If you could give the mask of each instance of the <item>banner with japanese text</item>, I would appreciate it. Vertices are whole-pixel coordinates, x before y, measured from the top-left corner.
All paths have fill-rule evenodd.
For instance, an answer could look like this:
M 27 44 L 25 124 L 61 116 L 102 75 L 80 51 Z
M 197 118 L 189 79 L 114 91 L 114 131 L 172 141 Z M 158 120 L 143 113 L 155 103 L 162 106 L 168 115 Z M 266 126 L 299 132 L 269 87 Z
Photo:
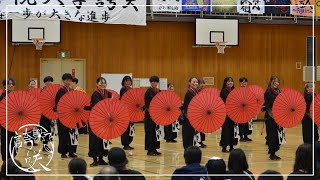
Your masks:
M 182 0 L 152 0 L 153 10 L 155 12 L 180 12 L 181 10 L 181 4 Z
M 145 25 L 146 25 L 146 0 L 107 0 L 109 1 L 101 0 L 34 0 L 30 1 L 22 0 L 0 0 L 0 20 L 5 20 L 6 16 L 6 9 L 8 12 L 8 19 L 38 19 L 42 18 L 51 19 L 58 19 L 68 21 L 85 22 L 89 22 L 113 24 Z M 12 6 L 7 6 L 7 10 L 5 5 L 10 5 Z
M 204 11 L 209 12 L 211 11 L 211 7 L 209 6 L 202 6 L 205 5 L 211 5 L 211 0 L 182 0 L 182 5 L 187 5 L 182 7 L 182 11 Z
M 265 8 L 264 6 L 260 6 L 265 4 L 264 0 L 238 0 L 238 5 L 240 6 L 237 6 L 237 10 L 239 14 L 263 14 L 265 12 Z
M 313 13 L 315 9 L 312 5 L 315 5 L 315 0 L 291 0 L 291 4 L 297 6 L 292 6 L 291 13 L 292 15 L 301 16 L 313 16 Z

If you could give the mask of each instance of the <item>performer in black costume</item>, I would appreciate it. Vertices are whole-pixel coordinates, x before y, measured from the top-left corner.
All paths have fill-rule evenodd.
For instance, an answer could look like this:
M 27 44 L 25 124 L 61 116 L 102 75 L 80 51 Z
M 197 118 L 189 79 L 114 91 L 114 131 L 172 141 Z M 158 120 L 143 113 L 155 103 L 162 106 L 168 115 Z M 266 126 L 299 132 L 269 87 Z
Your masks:
M 69 157 L 72 157 L 72 158 L 77 157 L 74 153 L 76 152 L 76 145 L 72 145 L 70 135 L 75 137 L 75 133 L 74 129 L 71 129 L 64 126 L 60 121 L 61 120 L 57 120 L 58 130 L 59 143 L 58 146 L 58 151 L 61 155 L 61 158 L 66 158 L 68 157 L 67 154 L 68 152 Z M 65 73 L 64 75 L 63 73 L 62 79 L 64 86 L 61 87 L 58 91 L 55 98 L 55 106 L 54 110 L 57 111 L 57 106 L 59 102 L 59 101 L 63 95 L 72 90 L 70 87 L 69 87 L 71 83 L 73 78 L 71 74 L 69 73 Z
M 226 116 L 226 119 L 222 127 L 221 136 L 220 145 L 222 148 L 222 152 L 226 152 L 226 153 L 230 152 L 234 149 L 233 146 L 238 144 L 238 140 L 239 139 L 235 138 L 235 134 L 234 129 L 238 127 L 235 126 L 237 126 L 235 122 L 231 120 L 229 116 Z M 234 81 L 232 77 L 226 77 L 224 80 L 222 90 L 221 88 L 220 96 L 222 100 L 226 103 L 227 98 L 229 94 L 234 88 Z M 228 145 L 230 147 L 229 151 L 225 148 L 227 148 Z
M 7 131 L 4 127 L 0 126 L 1 130 L 1 150 L 2 160 L 4 163 L 10 158 L 10 154 L 5 155 L 8 151 L 9 153 L 9 148 L 12 150 L 14 147 L 14 140 L 15 132 Z M 12 78 L 7 78 L 2 81 L 3 89 L 3 91 L 0 97 L 0 103 L 6 96 L 6 88 L 8 93 L 12 92 L 14 90 L 15 82 Z M 17 149 L 15 152 L 14 150 L 13 156 L 14 158 L 17 154 Z M 9 145 L 12 138 L 12 141 L 11 146 Z M 6 131 L 7 133 L 7 139 L 6 136 Z M 7 87 L 6 85 L 7 82 Z M 8 147 L 7 145 L 8 143 Z
M 191 77 L 188 82 L 189 82 L 188 89 L 186 93 L 184 98 L 183 109 L 184 119 L 182 122 L 182 133 L 183 145 L 184 149 L 186 149 L 191 146 L 194 146 L 194 137 L 196 133 L 195 129 L 192 127 L 189 121 L 187 114 L 189 105 L 193 97 L 195 97 L 198 93 L 198 88 L 199 84 L 198 83 L 198 79 L 195 77 Z
M 89 149 L 88 156 L 93 158 L 93 163 L 89 165 L 92 166 L 90 167 L 101 165 L 107 165 L 107 163 L 103 160 L 103 156 L 107 156 L 108 155 L 108 151 L 104 146 L 104 140 L 94 134 L 92 130 L 91 131 L 90 122 L 88 127 L 89 131 Z M 96 91 L 92 93 L 91 99 L 91 103 L 90 107 L 85 107 L 85 110 L 91 110 L 98 102 L 107 98 L 112 98 L 112 93 L 107 91 L 106 89 L 107 85 L 106 79 L 102 77 L 100 77 L 96 80 L 97 86 L 97 87 Z
M 278 77 L 273 75 L 270 79 L 267 89 L 264 95 L 264 99 L 265 101 L 264 106 L 265 115 L 266 131 L 267 133 L 266 138 L 270 156 L 268 157 L 272 160 L 280 160 L 281 158 L 275 154 L 280 148 L 279 138 L 279 134 L 277 133 L 283 133 L 283 128 L 278 125 L 275 121 L 273 117 L 272 110 L 273 104 L 276 98 L 281 92 L 279 88 L 279 83 L 280 81 Z
M 34 88 L 37 88 L 36 83 L 37 82 L 33 79 L 31 79 L 30 81 L 29 79 L 28 86 L 28 90 L 30 90 Z M 36 142 L 35 144 L 36 138 L 32 138 L 31 140 L 27 142 L 27 146 L 38 146 L 38 145 Z M 34 133 L 37 129 L 35 126 L 34 128 L 28 131 L 27 133 L 29 137 L 34 137 Z M 28 137 L 24 137 L 25 139 Z
M 126 130 L 121 136 L 121 144 L 123 145 L 123 149 L 126 150 L 130 150 L 135 149 L 129 145 L 133 142 L 133 138 L 134 137 L 130 136 L 130 127 L 133 126 L 133 122 L 130 122 Z M 122 79 L 121 86 L 122 84 L 122 88 L 120 90 L 120 101 L 122 97 L 129 89 L 130 89 L 132 84 L 132 80 L 130 76 L 126 76 Z
M 157 86 L 159 82 L 159 77 L 157 76 L 151 76 L 149 80 L 151 84 L 151 87 L 147 89 L 144 96 L 145 104 L 145 110 L 146 108 L 145 115 L 144 123 L 145 135 L 145 150 L 148 150 L 147 155 L 152 156 L 158 156 L 162 154 L 156 150 L 160 148 L 160 141 L 157 141 L 156 132 L 157 125 L 152 119 L 149 112 L 149 108 L 151 101 L 156 94 L 160 91 L 157 87 Z
M 306 143 L 312 144 L 312 135 L 314 135 L 314 141 L 318 141 L 319 137 L 318 130 L 318 126 L 313 122 L 310 112 L 310 106 L 312 102 L 314 94 L 313 91 L 313 83 L 307 82 L 304 89 L 304 96 L 306 103 L 306 112 L 303 118 L 302 123 L 302 128 L 303 142 Z M 314 123 L 314 129 L 312 128 L 312 124 Z
M 248 138 L 248 135 L 252 134 L 252 130 L 249 129 L 249 124 L 248 122 L 246 123 L 240 123 L 239 125 L 239 129 L 240 141 L 243 142 L 252 141 L 252 139 Z M 246 77 L 242 77 L 239 79 L 240 87 L 247 87 L 248 79 Z
M 46 117 L 42 114 L 41 113 L 40 126 L 41 126 L 46 129 L 48 133 L 51 133 L 51 127 L 52 121 Z M 53 83 L 54 80 L 53 79 L 51 76 L 48 76 L 44 78 L 43 81 L 45 85 L 42 90 L 44 89 Z M 49 136 L 48 136 L 44 137 L 44 138 L 42 142 L 43 144 L 43 151 L 50 151 L 50 149 L 47 144 L 48 144 L 49 140 Z
M 177 132 L 173 132 L 173 127 L 174 123 L 177 123 L 175 122 L 171 124 L 164 127 L 165 135 L 164 139 L 165 139 L 167 143 L 175 143 L 178 141 L 174 140 L 177 138 L 177 134 L 179 134 Z M 172 83 L 168 83 L 167 87 L 169 91 L 174 91 L 174 84 Z

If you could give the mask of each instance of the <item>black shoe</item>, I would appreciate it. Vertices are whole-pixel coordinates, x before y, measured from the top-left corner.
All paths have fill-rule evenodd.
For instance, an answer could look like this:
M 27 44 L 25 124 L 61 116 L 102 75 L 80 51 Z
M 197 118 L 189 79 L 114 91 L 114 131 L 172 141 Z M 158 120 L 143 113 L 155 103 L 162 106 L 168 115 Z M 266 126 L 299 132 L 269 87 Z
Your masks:
M 224 153 L 229 153 L 229 151 L 225 148 L 223 148 L 222 151 Z
M 73 153 L 68 155 L 70 156 L 68 157 L 73 158 L 77 158 L 78 156 Z
M 279 156 L 275 155 L 277 159 L 277 160 L 281 160 L 281 158 Z
M 89 167 L 94 167 L 99 165 L 100 164 L 96 161 L 95 161 L 89 165 L 91 166 Z
M 172 143 L 176 143 L 178 142 L 174 139 L 172 139 L 171 141 Z
M 245 141 L 251 141 L 253 140 L 247 137 L 243 139 L 247 140 Z
M 234 148 L 230 148 L 229 151 L 230 153 L 233 149 L 234 151 Z
M 247 140 L 244 138 L 240 138 L 241 143 L 242 142 L 246 142 Z
M 126 150 L 133 150 L 134 148 L 128 145 L 129 146 L 124 146 L 123 149 Z
M 277 156 L 274 154 L 273 154 L 269 156 L 270 160 L 272 160 L 277 161 L 281 159 L 281 158 Z
M 62 153 L 61 158 L 67 158 L 69 157 L 65 154 L 63 154 Z
M 157 151 L 155 151 L 157 155 L 160 155 L 163 154 Z
M 201 142 L 200 148 L 206 148 L 208 146 L 206 145 L 202 143 Z
M 98 162 L 99 165 L 107 165 L 109 164 L 102 159 L 101 158 Z

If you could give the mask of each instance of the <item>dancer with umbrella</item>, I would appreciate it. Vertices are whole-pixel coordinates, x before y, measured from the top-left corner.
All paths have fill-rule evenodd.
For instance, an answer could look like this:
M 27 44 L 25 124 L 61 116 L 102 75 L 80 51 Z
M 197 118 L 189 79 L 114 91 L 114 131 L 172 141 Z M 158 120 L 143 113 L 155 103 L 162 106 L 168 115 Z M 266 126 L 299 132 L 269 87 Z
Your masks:
M 132 122 L 130 122 L 129 125 L 126 130 L 121 136 L 121 144 L 123 145 L 123 149 L 126 150 L 130 150 L 134 149 L 134 148 L 130 146 L 130 145 L 133 140 L 133 136 L 130 134 L 133 134 L 133 132 L 130 133 L 130 130 L 134 129 L 134 123 Z M 120 90 L 120 101 L 122 97 L 130 88 L 131 90 L 132 80 L 130 76 L 124 76 L 121 83 L 122 87 Z
M 74 76 L 71 84 L 71 88 L 74 90 L 86 93 L 84 89 L 78 86 L 78 82 L 79 80 L 75 77 Z M 79 125 L 77 125 L 78 134 L 88 134 L 88 130 L 87 125 L 83 122 L 81 122 L 83 127 L 79 128 Z
M 7 131 L 5 127 L 0 126 L 1 130 L 1 149 L 2 161 L 5 162 L 6 162 L 7 158 L 6 153 L 9 152 L 9 147 L 11 150 L 14 146 L 14 143 L 11 143 L 11 146 L 6 147 L 7 142 L 9 146 L 9 144 L 10 140 L 14 137 L 15 133 L 16 132 Z M 6 91 L 7 89 L 8 94 L 13 91 L 14 91 L 15 83 L 14 79 L 10 78 L 5 79 L 2 81 L 3 91 L 0 97 L 0 101 L 5 100 L 4 98 L 7 96 Z M 16 152 L 15 150 L 13 155 L 14 157 L 16 156 Z M 6 131 L 7 133 L 7 139 L 6 136 Z M 10 157 L 8 154 L 8 158 Z M 6 85 L 7 83 L 7 87 Z
M 41 126 L 46 129 L 48 133 L 52 133 L 51 131 L 51 127 L 52 121 L 48 118 L 42 114 L 41 113 L 40 126 Z M 47 87 L 52 84 L 54 80 L 53 79 L 51 76 L 46 76 L 43 80 L 43 81 L 45 85 L 42 89 L 41 91 L 45 89 Z M 48 144 L 49 141 L 49 137 L 45 137 L 44 139 L 43 137 L 43 151 L 50 151 L 50 149 L 47 144 Z
M 194 128 L 192 127 L 190 123 L 187 115 L 188 111 L 188 108 L 191 101 L 198 93 L 198 87 L 199 83 L 197 78 L 193 76 L 189 80 L 188 89 L 186 93 L 184 98 L 183 109 L 184 119 L 182 123 L 182 133 L 183 145 L 184 149 L 186 149 L 191 146 L 194 146 L 194 137 L 196 132 Z
M 160 91 L 157 87 L 157 86 L 159 82 L 159 77 L 157 76 L 152 76 L 148 79 L 151 85 L 151 87 L 147 89 L 144 96 L 145 102 L 145 110 L 146 108 L 145 115 L 144 125 L 145 131 L 145 150 L 148 150 L 147 155 L 150 156 L 158 156 L 162 154 L 156 150 L 160 148 L 160 141 L 157 140 L 156 133 L 157 124 L 153 121 L 150 115 L 149 109 L 151 101 L 152 101 L 153 97 L 155 97 L 157 93 L 161 92 Z
M 58 146 L 58 151 L 61 155 L 61 158 L 67 158 L 67 152 L 70 158 L 71 156 L 72 158 L 77 157 L 74 153 L 76 152 L 76 145 L 74 145 L 72 139 L 73 141 L 76 136 L 75 135 L 75 130 L 73 129 L 68 128 L 61 123 L 60 120 L 57 120 L 58 130 L 59 143 Z M 71 74 L 70 73 L 67 73 L 63 74 L 62 79 L 64 86 L 61 87 L 56 94 L 55 99 L 55 105 L 54 109 L 56 113 L 57 112 L 57 108 L 59 101 L 63 95 L 72 90 L 70 87 L 73 78 Z
M 175 130 L 172 128 L 179 126 L 179 125 L 178 121 L 175 121 L 175 122 L 171 124 L 164 127 L 165 135 L 164 139 L 166 139 L 166 142 L 169 143 L 175 143 L 178 141 L 174 140 L 177 138 L 178 131 L 177 133 L 178 130 L 174 132 L 173 130 Z M 168 83 L 167 87 L 169 91 L 174 91 L 174 84 L 172 83 Z
M 278 77 L 274 75 L 272 75 L 269 82 L 267 89 L 264 95 L 265 104 L 263 105 L 265 106 L 264 110 L 266 111 L 265 116 L 266 122 L 266 131 L 267 133 L 266 138 L 270 156 L 268 157 L 272 160 L 280 160 L 281 158 L 275 154 L 280 148 L 278 133 L 283 131 L 283 128 L 279 127 L 277 123 L 275 122 L 272 111 L 273 105 L 274 102 L 276 98 L 281 92 L 279 87 L 279 83 L 280 81 Z
M 199 92 L 201 92 L 204 88 L 205 90 L 205 81 L 202 79 L 198 79 L 199 84 L 198 91 Z M 205 142 L 205 133 L 200 132 L 201 141 L 200 144 L 200 148 L 205 148 L 208 146 L 203 143 L 204 140 Z
M 314 125 L 314 129 L 312 132 L 312 123 L 314 123 L 310 114 L 310 106 L 312 102 L 313 98 L 315 95 L 313 92 L 313 83 L 309 82 L 305 84 L 304 93 L 304 98 L 306 102 L 306 112 L 303 118 L 302 123 L 302 128 L 303 142 L 311 144 L 312 142 L 312 137 L 314 134 L 314 141 L 318 141 L 319 137 L 318 131 L 318 127 L 315 123 Z
M 222 146 L 222 152 L 226 152 L 226 153 L 230 152 L 234 149 L 233 146 L 238 144 L 238 139 L 234 137 L 236 136 L 234 131 L 237 129 L 237 123 L 231 120 L 231 118 L 227 115 L 224 123 L 223 124 L 221 134 L 220 146 Z M 220 96 L 222 100 L 226 103 L 228 95 L 234 88 L 234 81 L 232 77 L 226 77 L 224 80 L 222 90 L 221 88 Z M 227 148 L 228 145 L 230 147 L 229 151 L 225 148 Z
M 104 143 L 103 139 L 95 135 L 92 129 L 91 130 L 90 121 L 88 126 L 89 130 L 89 149 L 88 156 L 93 158 L 93 163 L 90 164 L 91 168 L 92 167 L 100 165 L 107 165 L 107 163 L 103 160 L 103 156 L 107 157 L 108 153 L 108 149 L 104 148 Z M 96 91 L 94 91 L 91 97 L 91 103 L 90 107 L 85 107 L 86 110 L 90 110 L 99 102 L 103 100 L 108 98 L 112 98 L 112 93 L 106 90 L 107 84 L 106 79 L 102 77 L 100 77 L 96 80 L 96 84 L 97 88 Z
M 252 139 L 248 138 L 248 135 L 252 134 L 252 118 L 249 122 L 245 123 L 240 123 L 239 125 L 239 129 L 240 141 L 243 142 L 252 141 Z M 242 77 L 239 79 L 240 87 L 247 87 L 248 81 L 249 80 L 245 77 Z

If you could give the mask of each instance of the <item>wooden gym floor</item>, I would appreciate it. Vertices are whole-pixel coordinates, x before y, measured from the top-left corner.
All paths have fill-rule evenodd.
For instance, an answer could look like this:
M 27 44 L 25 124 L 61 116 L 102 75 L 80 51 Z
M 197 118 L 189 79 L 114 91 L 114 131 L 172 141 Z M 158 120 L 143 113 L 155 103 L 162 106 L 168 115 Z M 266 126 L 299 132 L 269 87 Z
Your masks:
M 183 149 L 181 135 L 181 129 L 178 135 L 178 143 L 166 143 L 164 139 L 161 143 L 161 149 L 158 150 L 163 154 L 157 157 L 147 156 L 144 147 L 144 131 L 143 124 L 136 124 L 136 135 L 134 138 L 132 145 L 135 149 L 131 151 L 126 151 L 127 157 L 129 161 L 128 167 L 139 171 L 145 175 L 147 179 L 170 179 L 169 175 L 171 175 L 176 168 L 184 166 Z M 286 135 L 287 143 L 281 147 L 277 154 L 283 159 L 280 161 L 273 161 L 269 160 L 265 143 L 265 128 L 263 131 L 263 135 L 260 134 L 263 126 L 263 122 L 255 122 L 254 127 L 253 134 L 248 136 L 254 140 L 251 142 L 241 142 L 234 148 L 241 148 L 245 151 L 249 165 L 249 170 L 255 174 L 259 174 L 268 169 L 276 170 L 284 174 L 288 174 L 292 172 L 294 161 L 296 148 L 303 142 L 302 139 L 301 125 L 290 129 L 286 129 Z M 223 158 L 227 164 L 229 154 L 222 153 L 219 146 L 220 134 L 220 130 L 211 134 L 207 134 L 205 143 L 207 148 L 202 149 L 203 155 L 201 164 L 205 164 L 212 156 L 217 156 Z M 65 159 L 61 159 L 59 153 L 57 152 L 58 140 L 57 135 L 54 140 L 55 151 L 53 159 L 48 166 L 51 170 L 50 172 L 42 171 L 36 174 L 68 174 L 68 164 L 71 158 Z M 88 135 L 80 135 L 79 140 L 79 145 L 77 149 L 77 155 L 82 158 L 85 159 L 88 165 L 87 174 L 96 174 L 103 166 L 93 167 L 88 166 L 92 161 L 92 159 L 88 157 Z M 25 146 L 20 149 L 16 158 L 25 166 L 25 159 L 26 149 Z M 58 177 L 38 176 L 38 179 L 48 179 L 52 180 L 57 179 L 71 179 L 71 177 Z M 111 147 L 121 146 L 120 138 L 112 139 L 112 143 Z M 42 162 L 48 156 L 44 154 L 43 158 Z M 40 149 L 43 146 L 36 146 Z M 157 176 L 161 174 L 165 176 Z

